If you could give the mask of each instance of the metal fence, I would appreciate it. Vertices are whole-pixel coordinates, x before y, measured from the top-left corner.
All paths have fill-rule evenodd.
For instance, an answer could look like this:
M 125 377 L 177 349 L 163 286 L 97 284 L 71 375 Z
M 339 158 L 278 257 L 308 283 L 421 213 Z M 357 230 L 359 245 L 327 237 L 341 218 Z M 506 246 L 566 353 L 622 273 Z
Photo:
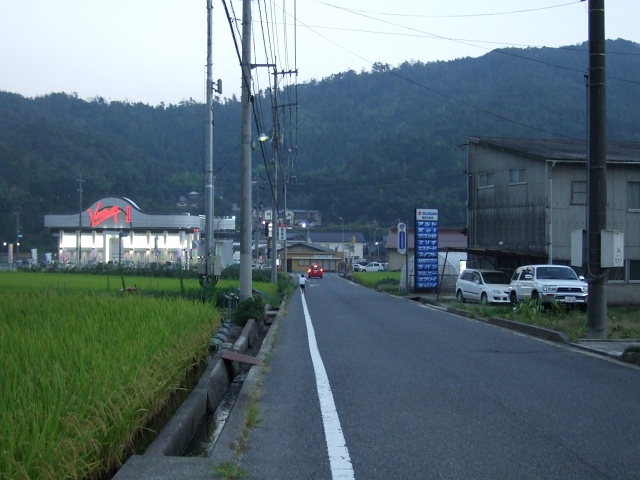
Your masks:
M 455 297 L 455 292 L 456 282 L 458 278 L 458 275 L 450 274 L 440 275 L 439 282 L 439 293 L 442 295 L 454 295 Z
M 456 282 L 458 278 L 458 274 L 440 274 L 438 278 L 439 284 L 438 294 L 440 295 L 455 296 L 455 292 Z M 412 288 L 415 282 L 412 274 L 409 279 L 409 283 Z

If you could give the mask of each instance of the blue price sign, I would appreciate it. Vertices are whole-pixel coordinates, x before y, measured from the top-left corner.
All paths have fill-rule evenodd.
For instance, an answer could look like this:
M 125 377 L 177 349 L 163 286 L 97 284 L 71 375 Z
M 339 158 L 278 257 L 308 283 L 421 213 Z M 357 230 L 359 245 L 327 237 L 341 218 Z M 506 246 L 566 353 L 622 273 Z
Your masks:
M 414 257 L 415 287 L 415 291 L 420 291 L 437 290 L 438 286 L 438 209 L 416 209 L 414 218 L 415 224 L 415 253 Z

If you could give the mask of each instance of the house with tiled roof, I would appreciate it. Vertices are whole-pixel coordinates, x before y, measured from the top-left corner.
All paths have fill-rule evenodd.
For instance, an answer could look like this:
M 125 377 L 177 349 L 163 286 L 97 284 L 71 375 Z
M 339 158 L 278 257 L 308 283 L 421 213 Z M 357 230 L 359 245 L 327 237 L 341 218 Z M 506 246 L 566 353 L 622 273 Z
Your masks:
M 326 272 L 337 272 L 345 269 L 345 265 L 362 258 L 365 241 L 363 234 L 355 231 L 315 231 L 310 229 L 305 231 L 289 232 L 287 239 L 287 272 L 299 273 L 305 271 L 310 263 L 318 263 Z M 283 247 L 278 249 L 279 265 L 283 265 L 285 254 Z
M 450 228 L 440 228 L 438 231 L 438 247 L 440 252 L 444 254 L 448 249 L 465 250 L 467 246 L 467 238 L 464 231 L 460 229 Z M 388 254 L 388 270 L 393 271 L 400 270 L 405 266 L 407 259 L 405 255 L 400 255 L 397 250 L 398 238 L 397 226 L 393 226 L 390 230 L 387 235 L 385 243 L 385 248 Z M 415 237 L 415 231 L 413 227 L 407 227 L 407 252 L 410 263 L 414 253 Z M 466 253 L 464 257 L 466 260 Z

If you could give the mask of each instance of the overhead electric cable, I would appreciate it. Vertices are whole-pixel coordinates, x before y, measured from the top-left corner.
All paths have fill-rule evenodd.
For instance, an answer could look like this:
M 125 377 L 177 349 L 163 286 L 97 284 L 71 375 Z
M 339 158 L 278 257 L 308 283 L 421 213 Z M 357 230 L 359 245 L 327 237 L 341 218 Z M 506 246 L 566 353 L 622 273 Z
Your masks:
M 501 12 L 468 14 L 442 15 L 429 15 L 410 13 L 412 14 L 407 14 L 384 12 L 376 12 L 364 10 L 348 9 L 350 11 L 360 13 L 366 13 L 376 15 L 392 16 L 418 18 L 456 18 L 473 17 L 496 16 L 518 14 L 559 8 L 576 4 L 584 3 L 584 0 L 577 0 L 572 2 L 549 6 L 536 8 Z M 310 0 L 314 3 L 336 8 L 345 9 L 342 7 L 318 0 Z

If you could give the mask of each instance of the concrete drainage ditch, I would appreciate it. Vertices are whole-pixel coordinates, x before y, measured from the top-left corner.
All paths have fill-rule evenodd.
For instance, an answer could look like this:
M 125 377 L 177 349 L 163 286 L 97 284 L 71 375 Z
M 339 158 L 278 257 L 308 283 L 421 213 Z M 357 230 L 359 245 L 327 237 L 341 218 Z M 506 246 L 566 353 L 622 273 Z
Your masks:
M 210 359 L 210 363 L 201 378 L 198 384 L 151 444 L 142 455 L 135 455 L 129 458 L 113 478 L 117 480 L 122 480 L 199 478 L 206 474 L 210 478 L 212 461 L 209 457 L 214 447 L 227 415 L 231 411 L 251 363 L 255 364 L 255 357 L 247 354 L 254 354 L 258 352 L 263 338 L 277 311 L 267 310 L 264 323 L 249 320 L 233 345 L 220 340 L 218 350 Z M 223 355 L 233 360 L 224 360 Z

